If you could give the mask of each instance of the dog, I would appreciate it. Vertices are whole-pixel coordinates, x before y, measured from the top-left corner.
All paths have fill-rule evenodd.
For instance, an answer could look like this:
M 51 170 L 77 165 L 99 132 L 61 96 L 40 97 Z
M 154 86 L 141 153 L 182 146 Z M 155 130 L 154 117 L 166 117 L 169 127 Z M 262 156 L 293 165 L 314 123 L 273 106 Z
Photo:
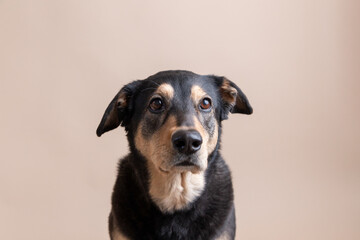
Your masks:
M 143 80 L 136 80 L 124 86 L 116 95 L 107 107 L 97 130 L 98 136 L 121 125 L 126 130 L 130 153 L 119 162 L 118 173 L 112 196 L 112 207 L 109 219 L 109 231 L 111 240 L 136 239 L 181 239 L 185 240 L 234 239 L 236 227 L 231 174 L 219 151 L 222 121 L 228 118 L 229 113 L 251 114 L 253 111 L 246 96 L 236 84 L 226 78 L 212 75 L 199 75 L 189 71 L 162 71 Z

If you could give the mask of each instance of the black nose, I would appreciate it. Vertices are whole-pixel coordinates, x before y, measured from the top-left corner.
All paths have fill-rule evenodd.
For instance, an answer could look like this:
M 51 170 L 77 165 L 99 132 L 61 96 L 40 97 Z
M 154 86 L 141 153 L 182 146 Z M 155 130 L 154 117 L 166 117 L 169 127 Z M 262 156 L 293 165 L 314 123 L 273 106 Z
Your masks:
M 181 153 L 187 154 L 191 154 L 196 152 L 197 151 L 201 148 L 202 140 L 202 138 L 200 134 L 195 130 L 179 130 L 174 133 L 172 137 L 172 142 L 175 149 Z

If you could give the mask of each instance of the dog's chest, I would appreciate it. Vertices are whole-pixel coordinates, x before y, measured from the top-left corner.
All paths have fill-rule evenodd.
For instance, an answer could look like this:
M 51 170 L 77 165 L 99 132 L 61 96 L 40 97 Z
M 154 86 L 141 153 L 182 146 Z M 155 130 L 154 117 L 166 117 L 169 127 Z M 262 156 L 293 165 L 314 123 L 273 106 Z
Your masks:
M 159 207 L 162 212 L 167 213 L 171 213 L 177 210 L 184 209 L 199 196 L 200 196 L 204 188 L 205 184 L 204 174 L 201 172 L 196 174 L 189 172 L 178 173 L 172 174 L 160 174 L 153 172 L 150 182 L 149 191 L 151 197 L 155 204 Z

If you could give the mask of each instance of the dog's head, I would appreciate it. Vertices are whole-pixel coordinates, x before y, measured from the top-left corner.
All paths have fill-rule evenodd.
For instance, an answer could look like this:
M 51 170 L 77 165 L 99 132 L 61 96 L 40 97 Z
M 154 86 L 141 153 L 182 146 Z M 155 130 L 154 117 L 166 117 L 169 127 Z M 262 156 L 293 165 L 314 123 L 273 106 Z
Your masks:
M 132 150 L 137 151 L 151 163 L 155 169 L 162 173 L 190 171 L 194 173 L 205 170 L 208 162 L 208 158 L 218 146 L 219 140 L 221 121 L 227 118 L 229 113 L 235 113 L 252 114 L 252 109 L 244 93 L 232 82 L 226 78 L 209 75 L 199 75 L 186 71 L 166 71 L 154 75 L 144 80 L 135 81 L 123 87 L 108 106 L 97 130 L 98 136 L 121 125 L 125 127 Z

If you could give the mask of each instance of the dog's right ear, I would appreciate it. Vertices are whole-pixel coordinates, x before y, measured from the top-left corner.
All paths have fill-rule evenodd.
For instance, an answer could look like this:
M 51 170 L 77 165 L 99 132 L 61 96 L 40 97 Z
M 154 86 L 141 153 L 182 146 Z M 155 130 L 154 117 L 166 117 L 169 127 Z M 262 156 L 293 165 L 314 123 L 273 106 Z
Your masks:
M 142 80 L 138 80 L 124 86 L 112 100 L 109 105 L 106 109 L 101 121 L 96 131 L 97 136 L 101 136 L 103 133 L 107 132 L 116 128 L 120 125 L 126 127 L 130 119 L 132 111 L 133 99 L 136 92 Z

